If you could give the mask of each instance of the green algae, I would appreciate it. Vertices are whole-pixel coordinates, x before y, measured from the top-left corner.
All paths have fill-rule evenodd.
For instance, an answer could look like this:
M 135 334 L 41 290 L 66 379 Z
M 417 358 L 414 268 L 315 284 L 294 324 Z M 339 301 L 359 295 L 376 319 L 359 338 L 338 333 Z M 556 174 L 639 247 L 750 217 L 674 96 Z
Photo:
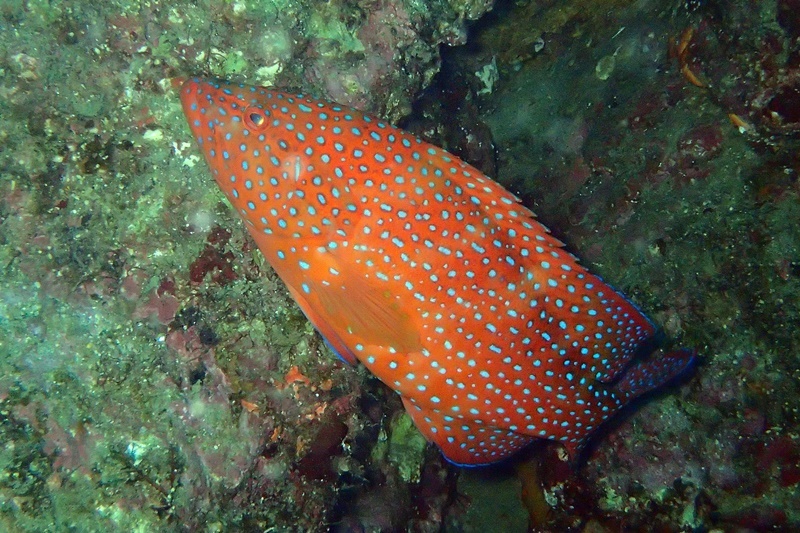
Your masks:
M 403 480 L 410 483 L 418 482 L 427 444 L 426 440 L 417 429 L 408 415 L 404 412 L 397 415 L 393 420 L 389 429 L 387 457 L 390 463 L 396 466 Z
M 337 55 L 365 51 L 364 45 L 361 42 L 346 25 L 344 21 L 338 19 L 334 14 L 319 11 L 312 14 L 308 22 L 308 28 L 310 33 L 326 43 L 321 50 L 322 55 Z

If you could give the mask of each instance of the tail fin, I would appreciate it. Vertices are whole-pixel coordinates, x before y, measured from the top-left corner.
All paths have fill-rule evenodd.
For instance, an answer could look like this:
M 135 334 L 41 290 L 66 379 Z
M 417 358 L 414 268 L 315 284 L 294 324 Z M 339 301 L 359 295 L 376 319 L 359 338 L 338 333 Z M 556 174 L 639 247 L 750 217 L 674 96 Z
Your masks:
M 692 349 L 681 349 L 661 355 L 655 354 L 635 363 L 627 369 L 620 380 L 615 386 L 616 390 L 630 400 L 649 392 L 663 385 L 688 371 L 693 365 L 696 360 L 696 351 Z

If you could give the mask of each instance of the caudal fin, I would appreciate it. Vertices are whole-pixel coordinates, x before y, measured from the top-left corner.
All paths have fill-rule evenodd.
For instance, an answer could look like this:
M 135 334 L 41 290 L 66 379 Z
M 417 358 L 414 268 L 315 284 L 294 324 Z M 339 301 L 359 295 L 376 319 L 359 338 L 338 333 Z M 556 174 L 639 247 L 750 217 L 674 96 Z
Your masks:
M 693 365 L 696 360 L 697 352 L 692 349 L 681 349 L 661 355 L 655 354 L 635 363 L 627 369 L 621 379 L 615 386 L 616 390 L 630 400 L 658 388 L 688 371 Z

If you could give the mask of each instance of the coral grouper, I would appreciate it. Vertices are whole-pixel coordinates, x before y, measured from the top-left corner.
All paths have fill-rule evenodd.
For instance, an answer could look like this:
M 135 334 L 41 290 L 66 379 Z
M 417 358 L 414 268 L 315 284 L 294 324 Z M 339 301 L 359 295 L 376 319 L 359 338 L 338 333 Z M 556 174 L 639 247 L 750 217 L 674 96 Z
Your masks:
M 598 426 L 639 395 L 663 384 L 686 368 L 695 356 L 689 349 L 634 360 L 638 347 L 654 334 L 654 326 L 634 305 L 580 265 L 517 198 L 480 172 L 449 153 L 395 127 L 353 109 L 301 95 L 212 80 L 190 79 L 181 86 L 182 108 L 216 180 L 246 224 L 248 231 L 309 319 L 340 356 L 349 362 L 359 361 L 399 395 L 418 428 L 453 463 L 474 465 L 500 461 L 536 439 L 557 439 L 574 455 Z

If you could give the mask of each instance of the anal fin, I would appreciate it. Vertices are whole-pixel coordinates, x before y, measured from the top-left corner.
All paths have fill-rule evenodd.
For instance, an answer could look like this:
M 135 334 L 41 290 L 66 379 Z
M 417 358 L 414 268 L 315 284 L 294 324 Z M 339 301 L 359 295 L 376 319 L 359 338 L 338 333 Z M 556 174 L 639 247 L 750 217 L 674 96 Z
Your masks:
M 459 466 L 479 466 L 502 461 L 532 442 L 534 438 L 504 429 L 484 426 L 471 420 L 445 417 L 442 413 L 420 407 L 403 397 L 403 404 L 417 427 L 427 440 L 436 444 L 446 459 Z

